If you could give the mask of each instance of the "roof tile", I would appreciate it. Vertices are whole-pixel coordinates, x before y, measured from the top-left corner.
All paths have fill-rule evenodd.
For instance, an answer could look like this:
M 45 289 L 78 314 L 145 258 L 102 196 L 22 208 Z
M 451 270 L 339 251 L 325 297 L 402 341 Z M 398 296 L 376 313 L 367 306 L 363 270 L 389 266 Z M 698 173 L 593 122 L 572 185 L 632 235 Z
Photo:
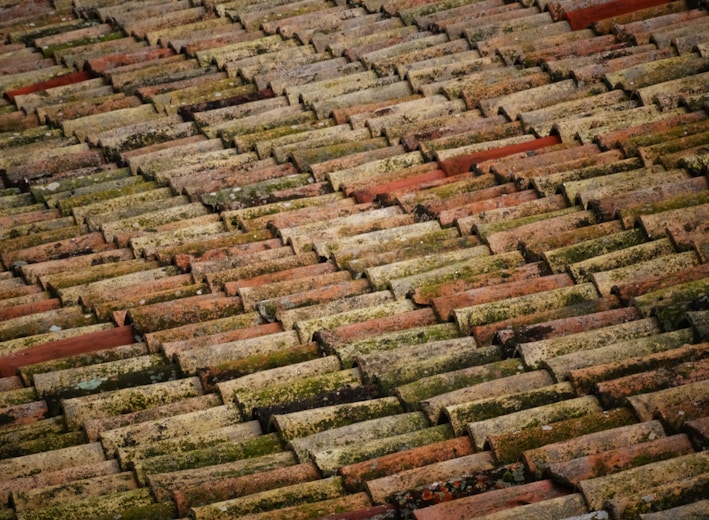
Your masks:
M 54 371 L 73 370 L 81 374 L 81 369 L 89 371 L 92 365 L 119 361 L 147 355 L 148 351 L 145 343 L 127 343 L 113 347 L 109 342 L 105 348 L 75 353 L 66 352 L 64 356 L 56 356 L 49 360 L 22 366 L 18 368 L 18 375 L 27 386 L 31 386 L 35 375 L 46 378 Z M 116 369 L 120 372 L 120 363 Z M 68 375 L 74 373 L 70 371 Z
M 607 411 L 601 410 L 574 418 L 556 421 L 527 429 L 496 435 L 491 435 L 488 439 L 490 447 L 498 462 L 503 464 L 522 459 L 522 454 L 527 451 L 535 454 L 537 448 L 547 447 L 554 448 L 559 443 L 604 430 L 612 431 L 616 428 L 634 424 L 637 420 L 628 408 L 619 408 Z M 536 470 L 534 459 L 528 457 L 524 457 L 525 464 L 532 475 L 538 478 L 542 476 L 541 471 Z M 662 427 L 658 423 L 657 428 L 662 432 Z
M 691 359 L 695 356 L 703 359 L 706 346 L 702 344 L 694 345 L 687 345 L 671 346 L 669 350 L 661 351 L 637 357 L 626 357 L 625 359 L 592 365 L 585 368 L 571 370 L 569 378 L 579 390 L 585 392 L 590 391 L 592 386 L 598 382 L 628 375 L 655 368 L 661 364 L 679 362 Z M 684 332 L 675 333 L 674 337 L 681 338 Z
M 661 424 L 657 421 L 650 421 L 641 423 L 625 425 L 614 428 L 587 433 L 583 435 L 533 449 L 524 452 L 523 457 L 528 468 L 535 476 L 540 476 L 551 467 L 560 467 L 566 463 L 574 463 L 585 460 L 592 456 L 605 457 L 614 450 L 631 447 L 663 438 L 667 438 Z
M 466 474 L 473 474 L 477 472 L 493 469 L 494 465 L 489 453 L 483 453 L 471 454 L 465 451 L 460 452 L 456 450 L 450 454 L 446 454 L 448 458 L 432 460 L 425 465 L 419 463 L 415 468 L 399 468 L 397 472 L 389 476 L 383 476 L 366 482 L 366 487 L 374 503 L 386 503 L 392 494 L 401 493 L 413 488 L 418 487 L 438 481 L 448 480 Z M 442 441 L 441 445 L 456 442 L 460 445 L 461 437 L 447 441 Z
M 569 271 L 577 282 L 587 281 L 591 279 L 591 274 L 599 272 L 626 266 L 646 260 L 651 260 L 660 256 L 672 254 L 675 251 L 668 239 L 662 238 L 661 239 L 643 243 L 607 253 L 574 263 L 568 266 Z
M 645 420 L 650 416 L 657 414 L 666 422 L 672 431 L 679 431 L 686 421 L 706 416 L 706 382 L 701 380 L 653 392 L 628 397 L 628 401 L 637 415 Z M 689 395 L 693 398 L 688 399 Z
M 424 429 L 428 427 L 428 422 L 422 412 L 410 412 L 357 422 L 352 424 L 338 427 L 291 440 L 289 444 L 301 460 L 310 460 L 313 455 L 337 447 L 346 447 L 355 439 L 361 443 L 373 440 L 381 439 Z
M 313 400 L 324 394 L 336 393 L 348 388 L 355 388 L 359 386 L 358 370 L 354 369 L 350 370 L 336 370 L 332 364 L 328 371 L 307 375 L 301 378 L 292 375 L 291 381 L 271 386 L 258 390 L 245 390 L 235 393 L 234 399 L 245 417 L 249 417 L 249 410 L 260 407 L 268 407 L 282 405 L 307 400 Z M 218 383 L 219 390 L 222 395 L 230 395 L 230 382 Z M 269 370 L 292 369 L 297 365 L 312 364 L 319 362 L 318 358 L 296 364 Z
M 454 500 L 414 511 L 414 515 L 417 520 L 434 520 L 438 518 L 462 518 L 473 509 L 482 514 L 490 514 L 515 506 L 521 502 L 532 503 L 559 497 L 567 494 L 548 480 L 499 489 L 478 495 Z
M 709 504 L 706 500 L 700 500 L 696 502 L 683 505 L 680 505 L 659 511 L 650 513 L 643 513 L 641 517 L 644 520 L 663 520 L 671 518 L 688 518 L 693 515 L 700 514 Z
M 466 386 L 437 395 L 421 401 L 421 408 L 429 417 L 432 422 L 438 422 L 444 413 L 448 414 L 449 409 L 475 402 L 501 396 L 506 396 L 529 391 L 551 385 L 553 381 L 547 372 L 542 370 L 527 372 L 522 372 Z M 461 408 L 451 413 L 457 414 L 465 409 Z M 511 363 L 499 362 L 498 365 L 506 365 Z M 511 368 L 518 370 L 516 366 Z
M 685 504 L 687 500 L 691 500 L 696 496 L 703 496 L 707 485 L 706 475 L 702 474 L 682 481 L 676 481 L 658 485 L 650 488 L 654 500 L 649 503 L 636 493 L 629 497 L 622 497 L 608 501 L 608 509 L 614 514 L 639 514 L 643 512 L 662 510 L 668 508 L 673 509 L 677 506 Z
M 238 426 L 233 439 L 230 438 L 207 447 L 194 447 L 181 453 L 175 452 L 137 460 L 132 462 L 137 478 L 142 482 L 150 482 L 150 478 L 155 476 L 156 492 L 162 500 L 170 496 L 170 487 L 174 481 L 178 487 L 182 479 L 190 482 L 193 474 L 198 481 L 202 483 L 202 475 L 219 474 L 222 468 L 236 473 L 260 468 L 269 468 L 292 464 L 294 460 L 292 454 L 284 454 L 281 441 L 273 434 L 259 435 L 260 428 L 256 420 Z
M 371 461 L 366 461 L 347 466 L 341 467 L 338 473 L 344 477 L 345 485 L 348 489 L 354 490 L 361 489 L 366 485 L 371 494 L 373 489 L 389 489 L 392 484 L 399 488 L 394 490 L 401 490 L 400 482 L 404 479 L 403 474 L 400 478 L 396 475 L 408 470 L 414 475 L 428 466 L 459 458 L 471 454 L 472 448 L 467 437 L 458 437 L 431 445 L 412 449 L 395 454 L 385 455 L 376 459 L 376 465 Z M 379 494 L 385 498 L 392 493 L 385 491 Z M 412 475 L 413 479 L 418 478 Z
M 81 283 L 122 283 L 121 292 L 64 280 L 63 295 L 88 306 L 73 313 L 119 323 L 148 309 L 143 321 L 170 318 L 143 338 L 131 337 L 116 347 L 57 358 L 43 343 L 117 328 L 110 322 L 20 337 L 17 318 L 10 320 L 0 351 L 14 356 L 37 351 L 41 360 L 19 369 L 24 388 L 6 390 L 0 400 L 17 413 L 36 402 L 51 414 L 63 413 L 58 397 L 91 401 L 84 391 L 110 400 L 153 375 L 155 390 L 174 377 L 170 356 L 233 356 L 232 343 L 255 345 L 224 363 L 195 361 L 199 395 L 132 412 L 82 421 L 89 440 L 105 432 L 107 446 L 126 425 L 141 441 L 116 455 L 126 470 L 134 467 L 138 484 L 161 497 L 120 493 L 71 498 L 84 516 L 96 516 L 101 507 L 123 514 L 125 499 L 136 498 L 136 516 L 177 517 L 171 491 L 194 498 L 201 483 L 219 479 L 218 462 L 267 457 L 222 469 L 258 475 L 295 463 L 296 450 L 281 445 L 283 433 L 265 433 L 280 415 L 308 421 L 336 402 L 357 413 L 356 424 L 417 410 L 420 425 L 365 441 L 352 429 L 352 446 L 337 446 L 340 431 L 321 418 L 320 444 L 306 454 L 328 476 L 346 465 L 417 445 L 422 452 L 453 435 L 450 424 L 431 428 L 421 404 L 524 372 L 523 361 L 509 357 L 520 343 L 567 340 L 587 328 L 593 335 L 653 313 L 661 328 L 652 334 L 547 359 L 545 377 L 569 378 L 562 401 L 465 425 L 471 444 L 491 447 L 495 469 L 394 495 L 378 508 L 338 480 L 332 500 L 314 494 L 322 479 L 305 486 L 308 496 L 270 504 L 271 511 L 253 511 L 260 494 L 181 513 L 222 517 L 232 505 L 256 518 L 310 517 L 341 511 L 340 518 L 406 515 L 431 503 L 437 489 L 451 499 L 477 481 L 487 490 L 502 483 L 505 472 L 523 483 L 524 464 L 505 465 L 527 448 L 632 422 L 633 404 L 604 414 L 595 399 L 577 397 L 599 389 L 603 405 L 615 405 L 630 385 L 637 409 L 644 392 L 703 379 L 702 317 L 703 267 L 693 265 L 707 256 L 701 218 L 704 160 L 701 46 L 695 51 L 687 46 L 707 16 L 678 2 L 607 17 L 601 12 L 616 2 L 492 2 L 369 1 L 343 6 L 321 1 L 247 0 L 191 5 L 162 2 L 120 4 L 113 0 L 78 1 L 74 20 L 67 0 L 59 0 L 56 16 L 11 9 L 6 31 L 23 44 L 1 46 L 0 62 L 20 88 L 37 82 L 24 73 L 37 58 L 35 38 L 66 42 L 74 47 L 45 49 L 72 69 L 92 61 L 106 76 L 0 101 L 2 167 L 13 175 L 60 155 L 86 152 L 56 129 L 40 126 L 38 117 L 74 124 L 100 109 L 110 125 L 88 151 L 130 162 L 130 169 L 101 163 L 101 171 L 52 164 L 51 189 L 1 190 L 0 216 L 18 238 L 8 238 L 14 260 L 35 262 L 0 276 L 4 313 L 27 313 L 27 326 L 36 327 L 46 316 L 35 307 L 51 300 L 38 282 L 66 277 L 59 269 L 85 269 Z M 456 322 L 442 322 L 432 306 L 462 291 L 482 291 L 508 310 L 532 294 L 511 295 L 534 286 L 521 278 L 556 279 L 561 271 L 580 282 L 567 288 L 585 297 L 461 329 Z M 328 371 L 257 391 L 239 391 L 236 396 L 255 429 L 240 443 L 238 426 L 225 425 L 206 433 L 148 440 L 155 424 L 186 425 L 199 416 L 222 418 L 220 389 L 319 363 L 333 364 Z M 67 429 L 62 418 L 7 428 L 0 457 L 19 456 L 85 443 L 83 431 Z M 643 487 L 633 496 L 608 502 L 607 512 L 636 515 L 660 504 L 644 505 L 639 498 L 655 492 L 667 507 L 690 501 L 705 484 L 701 475 L 679 485 Z M 161 142 L 124 143 L 135 121 L 120 122 L 118 108 L 136 105 L 132 93 L 159 110 L 143 128 L 170 121 Z M 98 25 L 97 7 L 121 29 L 136 23 L 154 45 L 120 36 L 125 47 L 77 40 L 84 26 Z M 644 102 L 635 86 L 610 92 L 600 78 L 658 64 L 673 64 L 671 76 L 645 74 L 653 95 Z M 443 265 L 425 265 L 425 272 L 385 279 L 389 290 L 376 293 L 363 273 L 431 255 L 433 243 Z M 676 407 L 670 392 L 648 399 L 670 433 L 706 413 L 703 403 Z M 460 227 L 442 227 L 465 205 L 524 189 L 536 200 L 474 215 Z M 249 311 L 184 325 L 189 305 L 225 298 L 236 302 L 250 293 Z M 543 27 L 489 35 L 473 45 L 509 60 L 486 58 L 486 69 L 461 31 L 528 22 L 532 13 Z M 584 505 L 577 494 L 492 513 L 498 519 Z M 575 32 L 561 16 L 588 7 L 601 19 Z M 461 173 L 439 178 L 431 150 L 460 163 Z M 417 162 L 369 172 L 369 164 L 417 152 Z M 298 340 L 291 346 L 253 353 L 285 330 Z M 113 374 L 92 390 L 76 390 L 75 386 L 107 366 Z M 507 411 L 538 403 L 521 390 L 504 399 Z M 484 242 L 494 255 L 462 261 L 452 253 L 477 249 Z M 73 221 L 84 227 L 78 245 L 50 233 L 74 228 Z M 535 81 L 563 89 L 563 96 L 535 97 Z M 387 394 L 391 410 L 367 413 L 367 402 Z M 661 277 L 655 273 L 659 259 L 687 259 Z M 274 234 L 287 229 L 301 231 L 294 249 Z M 128 272 L 139 265 L 159 278 L 145 282 Z M 163 268 L 136 261 L 133 254 L 156 255 Z M 69 515 L 64 502 L 35 515 Z M 161 221 L 123 229 L 135 219 L 157 215 Z M 254 23 L 266 16 L 265 31 L 243 27 L 238 18 Z M 367 89 L 337 84 L 367 76 Z M 687 368 L 685 376 L 665 378 L 677 368 L 656 372 L 659 366 Z M 638 191 L 638 174 L 660 183 Z M 34 401 L 36 388 L 51 385 L 44 401 Z M 200 215 L 180 214 L 192 198 Z M 89 235 L 99 240 L 90 254 L 82 246 Z M 596 456 L 621 458 L 639 447 Z M 198 12 L 219 18 L 185 23 Z M 123 89 L 118 96 L 105 87 L 110 79 Z M 682 172 L 644 170 L 653 163 Z M 198 60 L 218 57 L 225 70 Z M 331 33 L 321 19 L 335 12 Z M 533 144 L 508 147 L 519 136 Z M 642 225 L 663 227 L 649 237 Z M 426 467 L 416 463 L 412 474 L 426 475 Z M 551 381 L 531 397 L 549 394 Z M 302 339 L 291 327 L 308 326 Z M 105 261 L 120 260 L 109 274 Z M 359 205 L 348 194 L 374 202 Z M 68 382 L 46 383 L 57 374 Z M 628 259 L 636 250 L 651 256 Z M 42 251 L 22 248 L 40 242 Z
M 365 294 L 318 306 L 306 307 L 301 311 L 297 309 L 277 313 L 278 320 L 285 324 L 292 323 L 293 328 L 297 331 L 302 342 L 310 341 L 314 333 L 318 331 L 333 329 L 345 325 L 362 322 L 389 315 L 403 313 L 414 310 L 414 305 L 407 300 L 389 301 L 389 291 L 382 291 L 378 293 Z M 323 316 L 317 312 L 328 310 L 328 307 L 337 313 Z M 347 300 L 356 300 L 363 300 L 357 305 L 348 305 Z M 366 304 L 365 297 L 375 302 L 380 299 L 380 303 Z
M 619 196 L 604 197 L 596 201 L 590 201 L 588 206 L 604 220 L 610 220 L 616 217 L 621 218 L 625 227 L 629 229 L 633 225 L 637 215 L 647 212 L 652 212 L 677 202 L 686 200 L 689 202 L 695 193 L 700 193 L 704 190 L 707 183 L 706 179 L 701 177 L 670 183 L 666 183 L 646 188 L 642 188 L 618 195 Z
M 323 5 L 321 9 L 289 16 L 284 19 L 275 19 L 263 24 L 263 29 L 268 33 L 278 33 L 286 38 L 297 37 L 300 42 L 307 43 L 315 33 L 327 33 L 335 31 L 351 24 L 351 19 L 366 16 L 365 9 L 342 6 L 331 7 Z
M 530 280 L 513 281 L 496 285 L 467 290 L 459 293 L 455 297 L 433 298 L 432 303 L 438 314 L 444 319 L 449 316 L 454 309 L 462 307 L 481 304 L 534 293 L 566 286 L 573 285 L 573 282 L 568 275 L 554 275 L 547 277 L 534 277 Z
M 562 354 L 547 360 L 543 363 L 554 373 L 555 378 L 562 379 L 569 378 L 572 371 L 597 364 L 609 363 L 626 359 L 633 356 L 648 355 L 680 347 L 686 343 L 692 340 L 692 332 L 689 328 L 666 333 L 617 341 L 613 341 L 608 344 L 586 350 L 585 355 L 579 351 Z M 603 399 L 604 404 L 610 403 L 613 399 Z
M 105 461 L 105 456 L 99 443 L 91 443 L 78 446 L 65 448 L 48 452 L 29 455 L 4 460 L 0 462 L 3 472 L 5 482 L 15 479 L 68 468 L 80 466 L 90 463 L 96 464 Z
M 84 421 L 84 429 L 89 440 L 98 440 L 102 432 L 146 421 L 150 421 L 179 414 L 192 412 L 196 410 L 203 410 L 221 404 L 221 400 L 213 394 L 206 394 L 200 396 L 192 397 L 132 412 Z M 142 482 L 141 476 L 137 474 L 138 480 Z
M 239 422 L 240 416 L 233 406 L 227 405 L 221 405 L 163 418 L 146 421 L 101 432 L 101 443 L 106 453 L 113 453 L 120 448 L 129 448 L 140 442 L 157 442 L 195 434 L 204 433 Z M 247 425 L 242 425 L 242 429 L 247 431 Z M 241 434 L 247 434 L 243 430 Z
M 362 370 L 364 379 L 376 382 L 379 388 L 386 393 L 392 393 L 397 387 L 437 373 L 443 373 L 455 370 L 463 367 L 479 365 L 501 359 L 498 347 L 478 348 L 474 341 L 465 341 L 462 337 L 449 340 L 443 340 L 369 354 L 357 357 L 357 362 Z M 446 352 L 439 352 L 440 347 L 447 347 Z M 391 357 L 391 364 L 386 363 L 386 357 Z M 406 357 L 410 357 L 409 362 L 405 361 Z
M 651 318 L 643 319 L 563 336 L 526 343 L 518 344 L 517 349 L 528 367 L 535 368 L 539 367 L 544 360 L 578 351 L 579 349 L 588 350 L 619 342 L 624 340 L 655 335 L 660 332 L 656 321 Z
M 58 469 L 47 468 L 41 472 L 28 476 L 15 478 L 5 483 L 7 490 L 3 492 L 1 502 L 5 503 L 8 501 L 10 493 L 16 493 L 30 490 L 42 487 L 46 487 L 63 483 L 83 480 L 108 475 L 114 475 L 119 473 L 120 469 L 116 460 L 107 460 L 103 461 L 94 461 L 69 465 Z
M 135 480 L 130 472 L 123 472 L 73 481 L 66 484 L 60 484 L 24 491 L 13 492 L 13 502 L 17 511 L 25 514 L 29 512 L 42 509 L 77 499 L 122 492 L 132 490 L 137 487 Z
M 292 331 L 274 333 L 273 334 L 237 339 L 220 343 L 191 346 L 187 349 L 179 349 L 173 354 L 184 373 L 194 375 L 198 368 L 216 366 L 257 354 L 264 354 L 287 349 L 297 345 L 297 335 Z
M 82 397 L 77 397 L 63 401 L 63 406 L 68 429 L 78 429 L 86 419 L 94 420 L 146 409 L 200 395 L 202 391 L 198 378 L 188 378 L 179 380 L 163 382 L 152 385 L 145 385 L 133 388 L 127 388 L 101 394 L 95 394 Z
M 231 477 L 212 478 L 200 484 L 194 485 L 187 489 L 173 492 L 173 499 L 177 504 L 180 514 L 187 514 L 189 508 L 232 499 L 241 496 L 294 485 L 301 483 L 316 481 L 319 475 L 314 465 L 310 463 L 303 463 L 270 470 L 262 470 L 256 473 Z
M 644 233 L 638 230 L 617 231 L 616 233 L 604 234 L 616 227 L 604 224 L 581 229 L 588 230 L 590 234 L 574 238 L 574 243 L 551 249 L 547 249 L 542 255 L 552 272 L 560 273 L 565 272 L 568 265 L 591 259 L 597 256 L 635 246 L 646 242 L 646 237 Z M 563 243 L 567 237 L 560 237 L 558 243 L 551 243 L 552 247 Z
M 144 461 L 172 453 L 179 457 L 188 452 L 195 451 L 197 446 L 210 446 L 225 445 L 229 442 L 240 443 L 245 443 L 258 437 L 262 432 L 257 421 L 234 424 L 211 430 L 201 431 L 184 436 L 170 437 L 153 442 L 149 441 L 139 446 L 129 446 L 117 448 L 117 456 L 123 467 L 132 467 L 135 461 L 138 465 Z M 152 472 L 148 475 L 141 471 L 135 475 L 141 484 L 149 483 L 159 500 L 165 500 L 169 495 L 171 489 L 179 489 L 181 482 L 188 482 L 193 478 L 218 472 L 219 468 L 205 467 L 195 469 L 160 473 Z M 271 455 L 265 455 L 261 460 L 255 455 L 254 460 L 240 461 L 232 465 L 225 461 L 221 469 L 232 468 L 240 471 L 244 466 L 256 468 L 260 465 L 268 467 L 291 463 L 295 460 L 291 453 L 277 452 Z M 219 408 L 219 405 L 204 410 Z
M 400 278 L 389 279 L 389 283 L 397 297 L 404 296 L 418 289 L 420 294 L 434 294 L 441 285 L 454 283 L 457 288 L 457 283 L 463 282 L 463 288 L 469 284 L 473 287 L 479 287 L 483 276 L 499 272 L 502 278 L 506 277 L 506 270 L 520 266 L 524 262 L 519 252 L 511 252 L 498 255 L 485 255 L 440 266 L 436 268 Z M 474 246 L 476 250 L 483 251 L 483 246 Z
M 626 193 L 636 188 L 638 177 L 642 177 L 649 187 L 665 184 L 669 182 L 679 182 L 690 178 L 684 169 L 675 169 L 664 171 L 659 171 L 653 168 L 647 168 L 615 173 L 596 178 L 565 182 L 564 190 L 570 200 L 578 200 L 586 208 L 591 200 L 597 200 L 606 196 Z
M 625 397 L 641 393 L 645 393 L 701 380 L 706 369 L 706 362 L 700 360 L 685 362 L 672 366 L 668 366 L 666 371 L 660 371 L 653 373 L 649 371 L 623 376 L 613 380 L 598 382 L 596 387 L 604 403 L 622 402 Z M 679 336 L 678 331 L 664 334 L 664 336 Z M 674 345 L 670 343 L 669 348 L 676 347 L 679 341 L 675 341 Z M 685 334 L 683 340 L 691 340 L 688 334 Z M 660 348 L 667 349 L 664 345 Z M 669 378 L 676 378 L 674 381 Z
M 671 481 L 677 480 L 700 474 L 705 472 L 706 456 L 701 453 L 695 453 L 682 456 L 669 461 L 655 462 L 602 477 L 582 481 L 579 485 L 584 496 L 591 508 L 596 509 L 603 507 L 604 500 L 612 498 L 608 496 L 608 484 L 613 483 L 616 497 L 629 497 L 637 494 L 641 485 L 645 488 Z M 678 465 L 682 461 L 681 475 L 677 474 Z M 658 482 L 658 476 L 662 474 L 662 479 Z
M 456 175 L 474 168 L 477 164 L 494 159 L 534 150 L 561 143 L 560 139 L 556 136 L 550 136 L 536 139 L 532 136 L 526 134 L 514 137 L 492 141 L 482 144 L 448 150 L 436 151 L 436 157 L 443 170 L 449 175 Z
M 352 367 L 357 356 L 378 352 L 384 352 L 398 347 L 401 342 L 410 345 L 417 345 L 432 341 L 451 339 L 459 336 L 459 332 L 453 324 L 446 323 L 436 324 L 397 328 L 383 331 L 379 334 L 353 340 L 340 342 L 338 337 L 327 331 L 320 332 L 317 337 L 326 351 L 337 355 L 344 367 Z M 420 310 L 411 312 L 420 314 Z
M 328 273 L 335 270 L 331 263 L 324 262 L 318 263 L 313 253 L 306 253 L 301 255 L 291 255 L 268 262 L 266 268 L 257 265 L 238 268 L 232 272 L 237 274 L 232 280 L 224 283 L 224 287 L 227 294 L 236 294 L 240 288 L 258 286 L 270 283 L 281 282 L 286 280 L 293 276 L 297 278 L 300 273 L 307 272 L 313 275 Z
M 199 520 L 223 517 L 224 514 L 239 515 L 278 509 L 291 505 L 333 500 L 345 494 L 340 477 L 330 477 L 303 484 L 296 484 L 272 490 L 260 492 L 240 498 L 233 499 L 215 503 L 210 505 L 192 508 L 189 514 Z
M 591 278 L 601 294 L 608 295 L 612 293 L 621 294 L 626 301 L 629 297 L 629 293 L 624 291 L 621 293 L 623 286 L 630 285 L 637 288 L 636 281 L 650 280 L 685 271 L 697 265 L 699 260 L 693 251 L 664 256 L 611 270 L 592 274 Z M 614 290 L 618 283 L 621 288 Z

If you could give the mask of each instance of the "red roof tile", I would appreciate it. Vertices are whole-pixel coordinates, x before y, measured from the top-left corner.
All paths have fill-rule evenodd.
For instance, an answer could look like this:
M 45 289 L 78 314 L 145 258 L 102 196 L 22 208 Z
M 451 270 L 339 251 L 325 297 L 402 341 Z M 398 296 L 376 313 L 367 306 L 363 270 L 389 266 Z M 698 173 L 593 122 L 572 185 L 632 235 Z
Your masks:
M 667 514 L 690 514 L 707 484 L 700 465 L 676 474 L 685 454 L 706 445 L 704 266 L 709 255 L 703 216 L 706 201 L 705 4 L 580 0 L 502 2 L 377 0 L 351 2 L 230 0 L 226 3 L 73 1 L 14 3 L 1 7 L 0 89 L 11 92 L 0 103 L 1 188 L 0 193 L 1 252 L 6 269 L 0 276 L 0 353 L 10 370 L 0 381 L 0 405 L 8 422 L 1 431 L 2 516 L 100 517 L 105 513 L 141 517 L 345 518 L 414 517 L 461 506 L 461 516 L 470 516 L 471 502 L 490 504 L 489 519 L 640 515 L 672 506 Z M 578 442 L 560 461 L 541 460 L 561 442 Z M 640 418 L 634 440 L 627 446 L 622 431 Z M 83 461 L 116 457 L 90 472 Z M 532 503 L 524 491 L 536 486 L 547 490 Z M 82 81 L 53 87 L 65 75 Z M 567 483 L 550 489 L 544 475 Z M 535 389 L 521 384 L 537 376 Z
M 18 352 L 4 357 L 2 373 L 4 378 L 13 374 L 18 367 L 52 359 L 74 355 L 81 352 L 95 351 L 114 346 L 129 344 L 134 342 L 134 335 L 132 327 L 121 327 L 94 333 L 88 336 L 67 339 L 49 343 Z

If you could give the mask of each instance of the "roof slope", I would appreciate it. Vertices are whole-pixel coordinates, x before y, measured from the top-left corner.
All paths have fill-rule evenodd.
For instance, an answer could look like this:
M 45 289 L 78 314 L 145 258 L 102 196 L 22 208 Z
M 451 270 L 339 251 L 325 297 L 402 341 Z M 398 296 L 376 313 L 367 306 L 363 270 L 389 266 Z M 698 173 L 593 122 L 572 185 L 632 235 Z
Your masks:
M 695 518 L 705 510 L 709 487 L 709 95 L 709 14 L 706 2 L 651 0 L 267 0 L 0 0 L 0 397 L 0 519 L 151 518 L 246 519 Z

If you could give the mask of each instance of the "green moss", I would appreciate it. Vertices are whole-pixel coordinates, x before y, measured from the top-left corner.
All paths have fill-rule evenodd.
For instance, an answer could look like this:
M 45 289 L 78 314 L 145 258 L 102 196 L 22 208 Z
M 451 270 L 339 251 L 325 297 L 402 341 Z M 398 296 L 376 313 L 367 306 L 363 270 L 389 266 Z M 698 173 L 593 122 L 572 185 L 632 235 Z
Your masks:
M 125 37 L 125 34 L 121 31 L 116 31 L 108 34 L 85 38 L 46 47 L 42 49 L 43 56 L 46 58 L 54 57 L 55 53 L 62 50 L 70 48 L 79 47 L 101 42 L 119 39 Z
M 86 443 L 87 439 L 83 432 L 79 431 L 77 432 L 62 433 L 51 435 L 47 435 L 37 439 L 25 440 L 18 443 L 4 443 L 0 444 L 0 458 L 4 459 L 6 458 L 17 457 L 50 451 Z
M 639 229 L 634 229 L 587 241 L 563 248 L 558 249 L 552 252 L 547 254 L 547 258 L 552 258 L 555 265 L 567 265 L 579 262 L 615 251 L 644 243 L 647 239 L 644 233 Z
M 524 451 L 587 434 L 632 424 L 638 421 L 626 407 L 603 412 L 594 413 L 558 422 L 551 423 L 548 428 L 539 427 L 526 429 L 516 432 L 495 436 L 491 441 L 493 453 L 498 461 L 503 464 L 515 462 Z
M 303 378 L 293 382 L 275 385 L 253 393 L 244 393 L 237 395 L 237 402 L 244 416 L 250 416 L 252 408 L 258 406 L 271 406 L 315 398 L 320 395 L 335 391 L 346 386 L 356 385 L 357 381 L 350 371 L 338 371 L 316 376 Z
M 428 377 L 398 388 L 398 392 L 402 399 L 409 404 L 424 400 L 448 392 L 502 377 L 514 375 L 520 372 L 520 359 L 509 359 L 494 362 L 472 369 L 464 369 L 452 374 L 444 374 Z
M 94 22 L 81 19 L 77 19 L 69 22 L 51 24 L 43 27 L 38 27 L 30 31 L 19 31 L 15 33 L 9 33 L 9 40 L 14 43 L 22 42 L 29 46 L 33 45 L 34 40 L 73 30 L 77 30 L 94 25 Z
M 133 507 L 123 510 L 118 513 L 111 514 L 99 517 L 97 520 L 142 520 L 146 519 L 157 520 L 170 520 L 178 518 L 178 511 L 173 501 L 168 502 L 163 502 L 140 507 Z
M 135 468 L 143 477 L 151 474 L 164 473 L 189 469 L 193 469 L 221 464 L 276 453 L 282 451 L 283 447 L 280 437 L 275 434 L 266 434 L 255 438 L 239 442 L 230 442 L 222 443 L 206 448 L 202 447 L 196 450 L 183 453 L 173 453 L 135 462 Z
M 94 192 L 63 199 L 58 202 L 58 206 L 62 215 L 71 215 L 72 208 L 83 206 L 124 196 L 134 194 L 150 191 L 157 188 L 157 184 L 153 182 L 136 182 L 135 184 L 123 185 L 117 188 L 108 189 L 104 191 Z

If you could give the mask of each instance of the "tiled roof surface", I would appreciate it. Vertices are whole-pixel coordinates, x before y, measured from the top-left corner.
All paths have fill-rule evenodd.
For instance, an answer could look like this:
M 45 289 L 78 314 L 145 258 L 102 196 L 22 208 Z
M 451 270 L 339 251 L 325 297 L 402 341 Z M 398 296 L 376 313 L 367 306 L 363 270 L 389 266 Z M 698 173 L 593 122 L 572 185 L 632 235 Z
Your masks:
M 707 1 L 674 0 L 0 0 L 0 519 L 387 519 L 705 519 L 709 508 L 709 163 L 709 15 Z

